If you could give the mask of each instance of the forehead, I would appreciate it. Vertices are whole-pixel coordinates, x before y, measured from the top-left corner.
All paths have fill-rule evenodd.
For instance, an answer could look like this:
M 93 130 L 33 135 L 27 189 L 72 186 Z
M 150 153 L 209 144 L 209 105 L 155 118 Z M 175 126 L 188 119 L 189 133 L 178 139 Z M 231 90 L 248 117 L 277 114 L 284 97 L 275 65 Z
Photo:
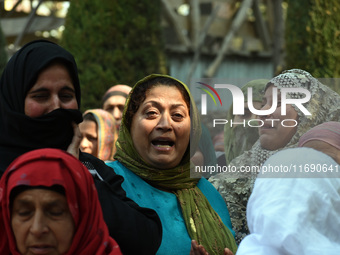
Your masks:
M 95 121 L 86 119 L 87 120 L 85 120 L 79 124 L 79 128 L 81 132 L 90 132 L 97 133 L 97 123 Z
M 168 85 L 164 85 L 160 84 L 161 85 L 156 85 L 152 87 L 146 91 L 146 99 L 149 98 L 153 97 L 155 98 L 160 97 L 164 97 L 168 98 L 170 97 L 174 97 L 180 101 L 184 101 L 187 105 L 187 103 L 182 93 L 183 93 L 178 87 L 174 85 L 172 86 Z
M 124 105 L 126 101 L 126 98 L 123 96 L 119 95 L 115 95 L 110 97 L 104 102 L 104 106 L 107 105 Z
M 46 86 L 50 84 L 54 86 L 53 87 L 60 83 L 61 84 L 59 85 L 72 87 L 74 90 L 74 85 L 71 77 L 68 70 L 64 65 L 57 63 L 55 63 L 42 70 L 38 75 L 37 79 L 33 85 L 31 89 L 31 90 L 34 88 L 38 88 Z
M 51 73 L 54 74 L 57 72 L 62 72 L 66 74 L 70 79 L 71 77 L 70 73 L 67 67 L 62 63 L 57 62 L 53 62 L 45 67 L 39 72 L 38 76 L 42 76 L 42 75 Z
M 66 197 L 63 195 L 55 191 L 47 189 L 36 188 L 32 189 L 25 190 L 21 192 L 14 198 L 14 202 L 19 201 L 28 201 L 32 202 L 35 201 L 44 203 L 45 202 L 55 201 L 56 200 L 61 201 L 65 200 L 66 202 Z

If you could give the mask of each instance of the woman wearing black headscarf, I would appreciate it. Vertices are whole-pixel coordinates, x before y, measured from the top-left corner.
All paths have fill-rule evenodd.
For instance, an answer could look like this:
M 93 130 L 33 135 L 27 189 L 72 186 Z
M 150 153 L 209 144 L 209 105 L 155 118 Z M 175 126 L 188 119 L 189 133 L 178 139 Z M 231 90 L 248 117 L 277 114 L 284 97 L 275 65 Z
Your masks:
M 28 43 L 15 53 L 8 63 L 3 72 L 0 83 L 0 172 L 1 176 L 12 161 L 23 153 L 40 148 L 57 148 L 69 151 L 80 159 L 89 170 L 93 176 L 103 211 L 105 221 L 108 226 L 110 234 L 119 244 L 124 254 L 154 254 L 161 242 L 161 225 L 157 214 L 152 210 L 140 207 L 128 198 L 121 187 L 124 178 L 115 174 L 113 170 L 102 161 L 88 154 L 80 152 L 78 148 L 80 140 L 76 133 L 78 129 L 77 124 L 82 121 L 82 115 L 80 111 L 80 87 L 76 64 L 72 55 L 60 46 L 48 41 L 40 40 Z

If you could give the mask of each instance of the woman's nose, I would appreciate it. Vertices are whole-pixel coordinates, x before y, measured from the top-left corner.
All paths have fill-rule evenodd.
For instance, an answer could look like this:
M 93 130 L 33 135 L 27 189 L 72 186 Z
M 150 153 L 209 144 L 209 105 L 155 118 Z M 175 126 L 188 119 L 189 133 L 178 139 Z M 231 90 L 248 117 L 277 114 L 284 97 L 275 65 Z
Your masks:
M 267 111 L 273 107 L 267 103 L 263 105 L 260 110 L 263 111 Z M 266 114 L 257 116 L 259 117 L 257 118 L 264 119 L 268 118 L 268 117 L 272 114 L 268 113 Z
M 113 110 L 113 115 L 116 120 L 120 120 L 122 117 L 122 113 L 120 109 L 118 108 L 120 107 L 115 106 Z
M 36 212 L 32 219 L 32 224 L 30 230 L 31 234 L 32 234 L 39 237 L 40 236 L 43 234 L 48 232 L 48 227 L 46 223 L 46 221 L 43 215 L 43 213 Z
M 50 111 L 51 111 L 61 108 L 61 102 L 58 96 L 52 96 L 50 102 Z
M 157 125 L 157 129 L 158 128 L 166 130 L 171 130 L 172 128 L 171 121 L 171 117 L 169 113 L 165 113 L 161 114 L 161 116 Z
M 84 136 L 81 140 L 80 145 L 80 149 L 82 150 L 88 147 L 89 147 L 89 142 L 87 138 L 85 137 Z

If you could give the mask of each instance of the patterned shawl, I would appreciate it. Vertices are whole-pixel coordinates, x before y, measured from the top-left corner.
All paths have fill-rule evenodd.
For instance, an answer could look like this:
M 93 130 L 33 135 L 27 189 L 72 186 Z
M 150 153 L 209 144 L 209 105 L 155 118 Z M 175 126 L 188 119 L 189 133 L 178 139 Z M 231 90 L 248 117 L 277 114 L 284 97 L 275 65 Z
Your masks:
M 278 151 L 287 148 L 297 147 L 300 137 L 310 129 L 315 126 L 328 121 L 340 121 L 340 95 L 321 83 L 309 73 L 303 70 L 297 69 L 292 69 L 286 71 L 270 80 L 266 87 L 266 89 L 271 85 L 273 85 L 279 89 L 284 88 L 304 88 L 311 92 L 311 100 L 303 105 L 312 114 L 309 116 L 304 115 L 294 104 L 293 106 L 298 113 L 298 125 L 296 133 L 285 147 L 274 151 L 271 151 L 263 149 L 258 140 L 249 153 L 251 154 L 250 161 L 246 165 L 262 165 L 266 159 Z M 304 94 L 298 93 L 288 93 L 287 98 L 301 98 L 306 96 Z M 235 160 L 233 164 L 237 165 L 240 160 Z
M 158 188 L 174 193 L 177 197 L 181 208 L 188 232 L 191 238 L 197 240 L 199 244 L 202 244 L 210 254 L 223 254 L 223 249 L 227 247 L 236 253 L 236 244 L 233 236 L 230 231 L 222 222 L 220 218 L 211 206 L 209 202 L 197 186 L 198 179 L 194 178 L 190 178 L 190 167 L 193 166 L 190 162 L 190 158 L 196 150 L 201 132 L 201 127 L 198 112 L 193 99 L 187 86 L 181 82 L 169 76 L 165 75 L 152 74 L 139 81 L 133 88 L 127 100 L 126 106 L 123 115 L 122 124 L 119 132 L 119 136 L 116 144 L 117 150 L 114 158 L 118 160 L 133 172 L 152 185 Z M 133 145 L 130 132 L 127 127 L 126 111 L 134 92 L 135 88 L 156 77 L 164 77 L 172 79 L 180 83 L 185 89 L 190 97 L 191 133 L 191 142 L 180 163 L 177 167 L 171 169 L 161 170 L 148 166 L 139 155 Z
M 113 116 L 109 113 L 101 109 L 91 109 L 84 112 L 83 117 L 87 114 L 92 114 L 95 119 L 97 124 L 98 144 L 98 153 L 97 157 L 104 161 L 109 160 L 113 160 L 113 156 L 115 152 L 115 142 L 117 138 L 117 132 L 115 126 L 115 120 Z

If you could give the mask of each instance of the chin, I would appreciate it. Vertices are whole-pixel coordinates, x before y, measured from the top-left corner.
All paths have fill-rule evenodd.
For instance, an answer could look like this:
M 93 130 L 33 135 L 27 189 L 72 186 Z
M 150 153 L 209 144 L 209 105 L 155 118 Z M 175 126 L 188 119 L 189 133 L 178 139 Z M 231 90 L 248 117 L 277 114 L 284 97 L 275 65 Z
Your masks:
M 176 163 L 172 161 L 162 160 L 158 160 L 160 161 L 156 161 L 152 162 L 152 166 L 159 169 L 170 169 L 175 167 L 178 166 L 179 162 L 177 163 Z
M 261 141 L 260 139 L 260 142 L 262 149 L 269 150 L 271 151 L 276 149 L 270 141 L 270 140 Z
M 90 150 L 81 150 L 81 152 L 86 153 L 93 155 L 92 151 Z M 94 156 L 96 156 L 95 154 Z
M 276 146 L 271 142 L 270 144 L 270 140 L 269 142 L 262 143 L 261 141 L 261 147 L 266 150 L 272 151 L 280 149 L 284 147 L 285 146 Z
M 263 149 L 268 149 L 269 146 L 270 148 L 270 139 L 266 139 L 265 137 L 260 136 L 260 144 Z

